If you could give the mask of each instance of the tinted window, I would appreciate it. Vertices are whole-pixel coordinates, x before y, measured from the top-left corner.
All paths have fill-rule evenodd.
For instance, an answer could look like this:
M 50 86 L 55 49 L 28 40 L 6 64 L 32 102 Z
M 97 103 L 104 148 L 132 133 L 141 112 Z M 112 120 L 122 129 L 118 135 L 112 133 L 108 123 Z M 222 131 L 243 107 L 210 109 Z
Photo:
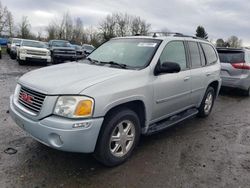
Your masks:
M 192 65 L 192 69 L 193 68 L 201 67 L 201 61 L 200 54 L 198 46 L 199 45 L 195 42 L 188 42 L 190 53 Z
M 202 66 L 205 66 L 206 65 L 206 61 L 204 52 L 199 43 L 198 47 L 199 45 L 199 49 L 201 58 L 201 62 Z
M 216 53 L 214 49 L 211 45 L 203 43 L 202 44 L 203 50 L 204 50 L 207 61 L 207 63 L 208 65 L 216 62 L 217 61 L 217 57 Z
M 160 57 L 160 63 L 169 62 L 174 62 L 179 64 L 181 68 L 181 70 L 185 70 L 187 67 L 186 55 L 185 50 L 184 43 L 180 41 L 175 41 L 167 44 L 167 45 L 164 49 Z
M 224 50 L 225 51 L 218 51 L 220 60 L 220 62 L 227 63 L 235 63 L 244 62 L 244 52 L 242 51 L 230 51 L 232 50 L 228 51 Z

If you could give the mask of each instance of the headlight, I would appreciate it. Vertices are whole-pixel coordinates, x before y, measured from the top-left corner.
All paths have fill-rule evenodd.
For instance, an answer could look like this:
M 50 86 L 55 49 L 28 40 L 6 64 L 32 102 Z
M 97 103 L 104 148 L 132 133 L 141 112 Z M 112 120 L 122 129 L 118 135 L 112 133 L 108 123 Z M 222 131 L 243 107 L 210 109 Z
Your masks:
M 21 87 L 19 84 L 17 84 L 14 92 L 14 101 L 17 102 L 19 97 L 19 94 Z
M 58 98 L 56 105 L 55 104 L 54 114 L 57 115 L 70 118 L 80 118 L 91 117 L 93 112 L 94 104 L 94 100 L 88 97 L 82 96 L 62 96 Z
M 24 49 L 20 49 L 20 53 L 26 54 L 26 50 Z

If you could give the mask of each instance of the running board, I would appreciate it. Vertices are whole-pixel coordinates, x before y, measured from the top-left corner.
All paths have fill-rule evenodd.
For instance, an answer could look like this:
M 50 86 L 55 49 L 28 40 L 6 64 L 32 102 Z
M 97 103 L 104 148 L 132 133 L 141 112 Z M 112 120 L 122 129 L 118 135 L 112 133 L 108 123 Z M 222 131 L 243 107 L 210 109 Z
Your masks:
M 178 123 L 187 119 L 193 117 L 197 114 L 198 114 L 198 110 L 195 108 L 191 108 L 193 109 L 189 109 L 178 114 L 170 117 L 166 119 L 151 125 L 150 126 L 146 134 L 148 135 L 159 132 Z

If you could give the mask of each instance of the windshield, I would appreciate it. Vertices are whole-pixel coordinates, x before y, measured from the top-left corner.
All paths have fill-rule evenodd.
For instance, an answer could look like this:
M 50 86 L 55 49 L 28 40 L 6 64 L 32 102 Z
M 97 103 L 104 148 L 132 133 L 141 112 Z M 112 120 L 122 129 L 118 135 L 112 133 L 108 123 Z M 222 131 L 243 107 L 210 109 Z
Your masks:
M 21 43 L 21 40 L 19 39 L 14 39 L 13 38 L 12 43 L 19 44 Z
M 41 42 L 33 41 L 25 41 L 25 39 L 22 43 L 22 46 L 32 47 L 39 48 L 46 48 L 45 44 Z
M 226 51 L 220 52 L 219 50 L 219 57 L 221 62 L 226 63 L 234 63 L 245 62 L 244 56 L 244 52 L 240 51 Z
M 52 44 L 52 46 L 59 47 L 71 47 L 71 44 L 67 41 L 53 41 Z
M 161 41 L 162 40 L 150 39 L 114 39 L 110 41 L 105 43 L 94 51 L 93 53 L 88 56 L 90 58 L 97 61 L 102 62 L 115 62 L 120 64 L 124 64 L 130 67 L 138 68 L 142 68 L 148 65 L 150 62 L 159 45 Z

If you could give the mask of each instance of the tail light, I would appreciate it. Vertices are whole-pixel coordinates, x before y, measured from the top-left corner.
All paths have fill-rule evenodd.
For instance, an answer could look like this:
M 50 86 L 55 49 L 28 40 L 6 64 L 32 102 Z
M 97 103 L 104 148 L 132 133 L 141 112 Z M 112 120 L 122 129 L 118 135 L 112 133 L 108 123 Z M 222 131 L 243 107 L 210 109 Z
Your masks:
M 234 68 L 239 69 L 250 70 L 250 65 L 247 64 L 242 62 L 243 63 L 235 63 L 231 64 Z

